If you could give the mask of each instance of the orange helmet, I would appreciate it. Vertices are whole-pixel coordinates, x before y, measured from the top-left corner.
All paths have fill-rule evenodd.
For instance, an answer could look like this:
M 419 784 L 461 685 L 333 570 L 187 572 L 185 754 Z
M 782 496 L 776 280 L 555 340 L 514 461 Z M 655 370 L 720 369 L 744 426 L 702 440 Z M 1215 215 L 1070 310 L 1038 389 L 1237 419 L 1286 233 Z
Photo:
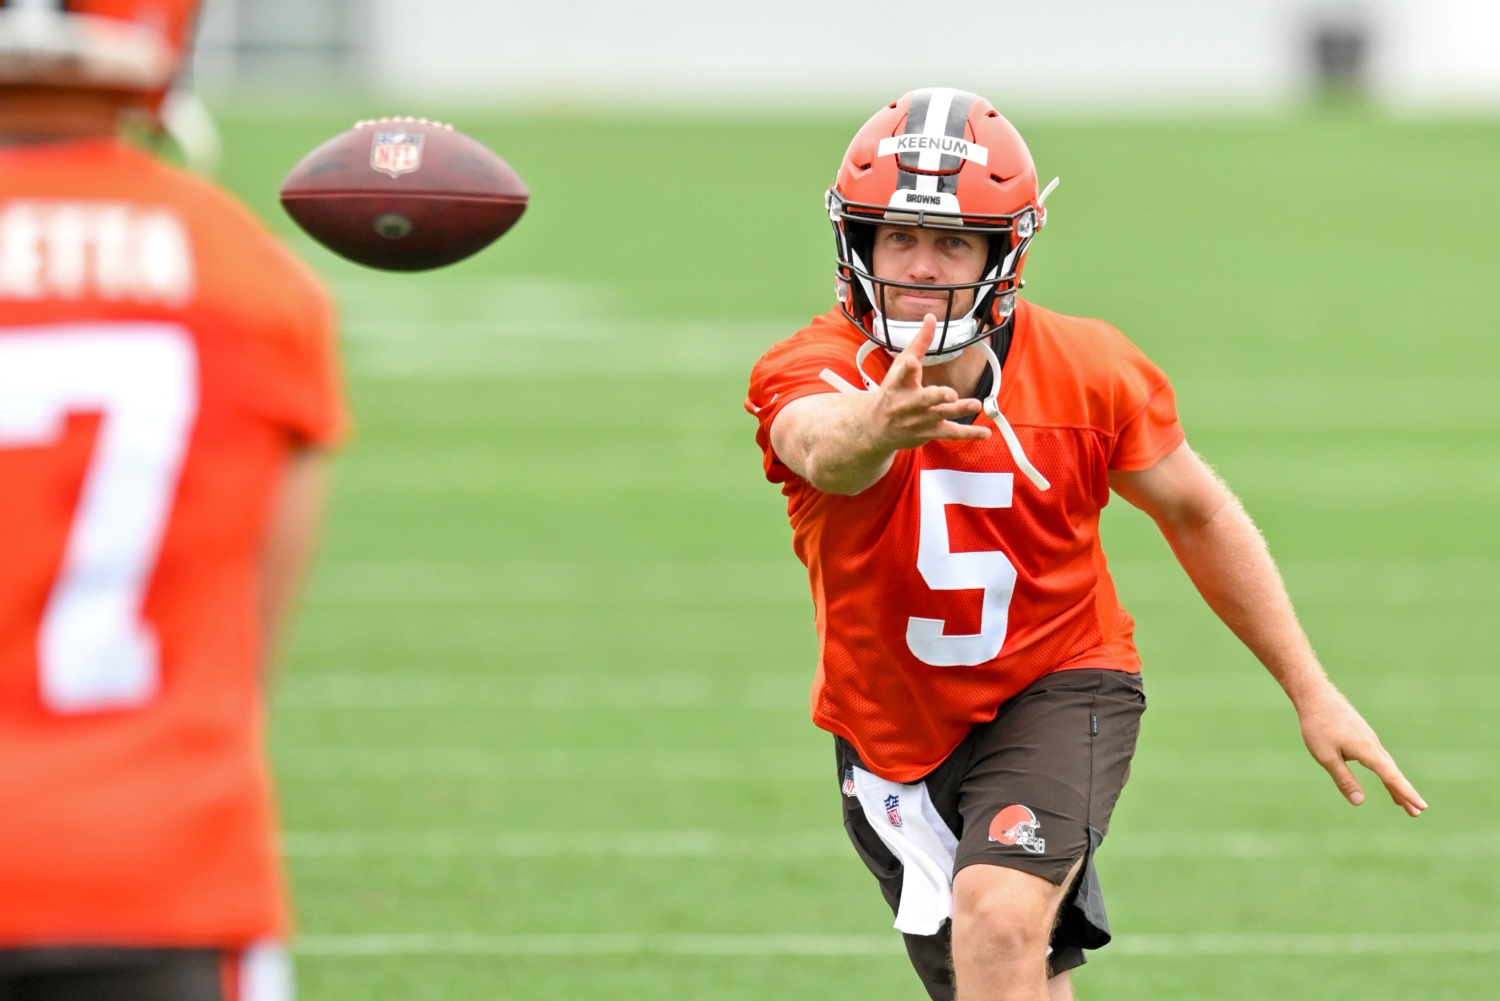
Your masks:
M 876 278 L 871 269 L 875 226 L 887 223 L 982 233 L 990 237 L 989 257 L 979 282 L 919 287 L 947 291 L 948 306 L 925 362 L 945 361 L 1002 326 L 1012 314 L 1028 244 L 1045 221 L 1044 192 L 1039 196 L 1034 162 L 1018 131 L 981 96 L 949 88 L 930 88 L 911 92 L 877 112 L 857 133 L 844 156 L 835 185 L 828 190 L 826 202 L 835 233 L 838 257 L 837 292 L 842 312 L 876 344 L 896 353 L 912 341 L 921 323 L 888 319 L 882 307 L 887 287 L 912 287 L 905 283 Z M 956 293 L 974 290 L 974 304 L 961 316 L 953 316 Z
M 161 94 L 170 86 L 184 57 L 198 0 L 8 0 L 0 11 L 0 83 L 82 87 Z

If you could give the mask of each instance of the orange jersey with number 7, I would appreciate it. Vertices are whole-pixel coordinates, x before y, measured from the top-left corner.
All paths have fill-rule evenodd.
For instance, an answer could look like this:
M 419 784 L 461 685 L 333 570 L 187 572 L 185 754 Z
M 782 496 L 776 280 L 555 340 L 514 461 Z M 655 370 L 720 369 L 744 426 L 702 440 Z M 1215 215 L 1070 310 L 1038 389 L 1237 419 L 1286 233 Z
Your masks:
M 63 944 L 230 947 L 285 934 L 288 918 L 275 846 L 272 799 L 264 752 L 257 558 L 279 478 L 292 447 L 334 443 L 343 425 L 330 303 L 319 285 L 242 207 L 209 185 L 112 141 L 89 141 L 0 148 L 0 808 L 0 947 Z
M 1065 317 L 1021 300 L 997 401 L 1031 460 L 1051 485 L 1043 492 L 1021 473 L 1000 433 L 975 441 L 938 440 L 898 453 L 885 477 L 856 496 L 820 493 L 777 459 L 769 431 L 781 408 L 804 395 L 849 390 L 863 384 L 854 360 L 866 337 L 835 309 L 766 353 L 754 368 L 746 407 L 756 418 L 766 477 L 784 487 L 796 553 L 808 569 L 821 654 L 811 699 L 814 722 L 851 742 L 869 769 L 889 781 L 914 782 L 942 762 L 976 724 L 993 719 L 1000 705 L 1048 672 L 1081 667 L 1139 672 L 1131 618 L 1119 605 L 1100 544 L 1098 516 L 1109 499 L 1108 471 L 1149 469 L 1184 441 L 1167 377 L 1118 331 L 1101 321 Z M 891 356 L 877 350 L 864 365 L 877 382 L 889 371 Z

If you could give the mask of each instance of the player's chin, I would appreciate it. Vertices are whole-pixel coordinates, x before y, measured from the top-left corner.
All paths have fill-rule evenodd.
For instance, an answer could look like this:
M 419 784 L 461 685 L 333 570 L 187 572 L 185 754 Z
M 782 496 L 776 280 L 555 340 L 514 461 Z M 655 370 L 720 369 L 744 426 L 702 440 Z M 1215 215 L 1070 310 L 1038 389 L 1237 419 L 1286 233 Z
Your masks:
M 887 303 L 888 309 L 887 315 L 890 319 L 905 322 L 921 322 L 929 315 L 934 316 L 940 326 L 950 309 L 946 296 L 930 298 L 924 297 L 901 296 Z M 954 303 L 951 308 L 952 317 L 956 318 L 964 315 L 965 309 L 961 309 L 959 303 Z
M 893 309 L 890 314 L 890 319 L 913 322 L 921 322 L 929 315 L 933 315 L 941 325 L 946 309 L 946 303 L 940 302 L 919 303 L 914 305 L 906 305 L 902 308 Z

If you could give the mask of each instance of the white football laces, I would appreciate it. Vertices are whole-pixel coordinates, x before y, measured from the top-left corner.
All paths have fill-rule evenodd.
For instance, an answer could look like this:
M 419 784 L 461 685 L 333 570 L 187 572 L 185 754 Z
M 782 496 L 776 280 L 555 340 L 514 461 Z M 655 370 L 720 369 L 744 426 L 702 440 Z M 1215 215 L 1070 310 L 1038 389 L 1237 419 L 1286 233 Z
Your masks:
M 993 377 L 990 392 L 983 401 L 983 411 L 997 426 L 1015 462 L 1025 476 L 1041 491 L 1050 490 L 1050 483 L 1030 461 L 1012 427 L 998 406 L 997 398 L 1001 387 L 1001 363 L 986 340 L 979 340 L 973 345 L 981 350 L 991 368 Z M 819 376 L 841 393 L 873 392 L 881 386 L 864 370 L 863 365 L 871 353 L 880 347 L 876 343 L 867 341 L 856 353 L 856 367 L 866 388 L 861 390 L 830 369 L 825 368 Z

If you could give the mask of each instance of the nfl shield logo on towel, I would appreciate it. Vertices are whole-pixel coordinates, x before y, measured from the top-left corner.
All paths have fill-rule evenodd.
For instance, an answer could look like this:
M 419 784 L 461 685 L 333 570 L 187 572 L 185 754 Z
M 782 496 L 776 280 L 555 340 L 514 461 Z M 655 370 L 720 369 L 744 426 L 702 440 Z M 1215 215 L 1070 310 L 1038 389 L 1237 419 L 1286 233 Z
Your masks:
M 387 174 L 393 178 L 417 170 L 421 165 L 421 152 L 424 136 L 398 130 L 393 132 L 379 132 L 374 135 L 371 154 L 371 165 L 373 169 Z
M 845 769 L 842 785 L 842 792 L 846 797 L 857 798 L 853 767 Z
M 900 811 L 900 805 L 899 796 L 892 795 L 885 798 L 884 803 L 888 818 L 892 826 L 898 828 L 903 826 L 903 820 Z

